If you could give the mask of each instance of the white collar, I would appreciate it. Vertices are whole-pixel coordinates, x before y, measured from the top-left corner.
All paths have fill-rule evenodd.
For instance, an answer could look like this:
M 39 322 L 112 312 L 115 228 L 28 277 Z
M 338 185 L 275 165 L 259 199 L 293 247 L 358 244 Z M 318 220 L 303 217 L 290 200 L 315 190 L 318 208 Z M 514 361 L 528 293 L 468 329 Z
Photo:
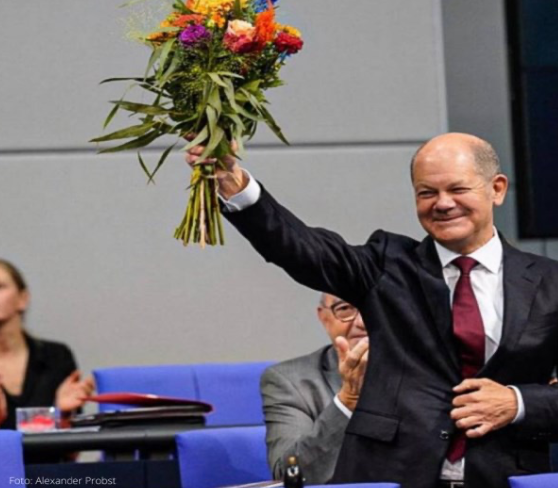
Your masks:
M 503 247 L 496 228 L 494 228 L 494 235 L 486 244 L 467 256 L 472 258 L 492 273 L 498 273 L 503 259 Z M 454 259 L 461 255 L 444 247 L 436 241 L 434 241 L 437 253 L 443 268 L 447 267 Z

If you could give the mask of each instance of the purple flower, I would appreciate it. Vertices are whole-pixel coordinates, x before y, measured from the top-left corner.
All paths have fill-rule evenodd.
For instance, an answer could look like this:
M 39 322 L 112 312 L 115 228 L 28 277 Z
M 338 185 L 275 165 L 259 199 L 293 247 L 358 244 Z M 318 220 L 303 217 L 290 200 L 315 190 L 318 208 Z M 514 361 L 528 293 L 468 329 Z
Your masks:
M 180 42 L 184 47 L 189 48 L 209 39 L 211 36 L 209 31 L 202 25 L 192 24 L 182 31 L 179 37 Z

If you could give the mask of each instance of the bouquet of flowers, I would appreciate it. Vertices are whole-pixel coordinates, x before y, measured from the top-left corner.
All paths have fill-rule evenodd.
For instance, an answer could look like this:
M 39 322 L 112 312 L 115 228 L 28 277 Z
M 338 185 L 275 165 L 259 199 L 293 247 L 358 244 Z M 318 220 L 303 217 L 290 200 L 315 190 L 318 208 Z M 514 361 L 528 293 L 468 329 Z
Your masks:
M 224 242 L 222 224 L 218 200 L 218 181 L 215 176 L 215 165 L 225 168 L 223 158 L 228 155 L 239 157 L 232 148 L 241 152 L 245 141 L 254 135 L 258 122 L 265 122 L 281 141 L 288 143 L 268 110 L 264 90 L 282 85 L 279 73 L 287 58 L 301 49 L 303 44 L 299 31 L 290 26 L 278 24 L 275 20 L 275 0 L 175 0 L 170 14 L 160 25 L 158 30 L 141 39 L 153 50 L 144 76 L 135 78 L 112 78 L 101 82 L 126 81 L 150 93 L 152 103 L 138 103 L 122 99 L 116 101 L 104 124 L 105 129 L 119 110 L 129 112 L 138 119 L 138 123 L 92 140 L 96 143 L 128 139 L 128 141 L 99 151 L 105 153 L 143 148 L 162 136 L 175 135 L 179 139 L 164 151 L 153 170 L 149 170 L 139 151 L 138 159 L 150 183 L 174 147 L 185 138 L 191 141 L 184 147 L 185 151 L 197 145 L 205 145 L 205 150 L 199 159 L 212 158 L 215 164 L 200 164 L 195 166 L 191 176 L 190 195 L 184 218 L 175 231 L 175 237 L 186 245 L 190 242 L 213 245 Z

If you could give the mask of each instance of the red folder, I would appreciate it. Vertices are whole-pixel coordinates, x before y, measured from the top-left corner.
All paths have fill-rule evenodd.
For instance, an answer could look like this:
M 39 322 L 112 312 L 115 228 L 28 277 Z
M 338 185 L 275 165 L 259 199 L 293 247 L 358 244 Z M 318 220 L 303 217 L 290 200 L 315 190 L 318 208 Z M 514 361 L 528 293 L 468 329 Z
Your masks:
M 110 392 L 87 397 L 86 401 L 101 403 L 121 404 L 134 406 L 149 407 L 180 406 L 189 406 L 201 413 L 210 413 L 214 408 L 208 403 L 195 400 L 174 397 L 160 396 L 152 394 L 145 394 L 126 392 Z

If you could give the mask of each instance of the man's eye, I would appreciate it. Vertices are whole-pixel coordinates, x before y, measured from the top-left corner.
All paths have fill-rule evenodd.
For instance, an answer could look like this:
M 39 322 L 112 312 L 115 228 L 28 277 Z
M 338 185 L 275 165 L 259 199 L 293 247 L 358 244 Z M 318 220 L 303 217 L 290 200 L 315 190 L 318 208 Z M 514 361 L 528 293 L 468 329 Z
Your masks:
M 432 191 L 421 191 L 417 193 L 418 197 L 423 198 L 428 198 L 433 196 L 434 194 L 434 192 Z
M 454 188 L 453 191 L 455 193 L 466 193 L 469 189 L 465 187 L 457 187 L 459 188 Z
M 344 312 L 350 310 L 351 308 L 351 306 L 349 305 L 342 305 L 337 307 L 336 306 L 336 311 L 340 312 Z

